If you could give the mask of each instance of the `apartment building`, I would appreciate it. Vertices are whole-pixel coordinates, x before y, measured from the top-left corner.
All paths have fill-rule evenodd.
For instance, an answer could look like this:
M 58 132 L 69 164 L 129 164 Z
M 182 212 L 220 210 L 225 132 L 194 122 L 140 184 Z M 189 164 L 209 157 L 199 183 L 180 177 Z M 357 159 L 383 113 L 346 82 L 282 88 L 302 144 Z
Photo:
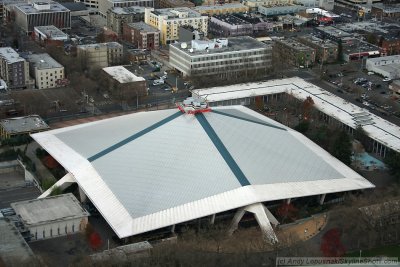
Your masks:
M 199 6 L 193 7 L 192 9 L 198 12 L 203 15 L 213 16 L 214 15 L 225 14 L 244 13 L 249 11 L 249 7 L 246 6 L 240 3 L 228 3 L 226 4 L 219 5 Z
M 124 24 L 123 39 L 133 44 L 140 49 L 149 49 L 151 50 L 159 48 L 159 41 L 160 31 L 157 29 L 143 22 L 139 22 L 135 23 Z
M 189 43 L 177 43 L 171 44 L 169 49 L 170 63 L 173 67 L 185 76 L 198 76 L 217 75 L 228 78 L 243 74 L 243 72 L 254 73 L 265 73 L 269 71 L 272 65 L 272 47 L 246 35 L 241 37 L 234 37 L 225 39 L 203 40 L 193 40 Z
M 293 39 L 285 39 L 281 40 L 276 40 L 273 49 L 274 57 L 290 65 L 298 67 L 305 67 L 307 68 L 314 65 L 315 61 L 316 53 L 315 49 L 305 45 Z
M 123 31 L 123 25 L 125 24 L 137 22 L 144 21 L 145 8 L 140 6 L 133 6 L 129 7 L 116 7 L 108 10 L 107 13 L 107 27 L 113 31 L 119 35 L 117 36 L 121 36 Z
M 33 2 L 33 4 L 21 4 L 15 5 L 14 9 L 15 13 L 15 22 L 21 29 L 27 33 L 33 32 L 35 26 L 44 26 L 53 25 L 60 29 L 71 29 L 71 19 L 70 10 L 60 4 L 56 2 Z
M 5 81 L 9 89 L 28 88 L 32 86 L 34 82 L 29 75 L 29 63 L 16 52 L 16 51 L 9 47 L 2 47 L 0 50 L 0 78 Z
M 137 6 L 148 7 L 154 7 L 154 0 L 99 0 L 99 9 L 98 7 L 99 14 L 106 18 L 107 15 L 107 11 L 113 8 L 118 7 L 122 7 L 120 8 L 127 7 Z
M 116 42 L 109 42 L 107 43 L 102 43 L 82 45 L 77 45 L 77 54 L 78 60 L 80 60 L 90 68 L 102 68 L 110 66 L 115 65 L 121 64 L 123 60 L 123 46 Z
M 27 55 L 26 58 L 29 63 L 29 68 L 31 76 L 35 78 L 35 86 L 37 89 L 41 89 L 54 88 L 60 86 L 60 80 L 63 80 L 65 77 L 64 67 L 50 56 L 48 53 L 44 53 L 42 54 L 35 54 Z
M 308 46 L 315 49 L 316 52 L 315 56 L 315 60 L 320 63 L 331 63 L 337 61 L 338 57 L 338 44 L 333 42 L 329 40 L 324 40 L 311 35 L 306 35 L 308 36 L 302 36 L 298 38 L 299 42 Z
M 146 8 L 145 13 L 145 23 L 150 25 L 160 30 L 160 40 L 163 45 L 179 39 L 179 27 L 187 25 L 192 27 L 197 30 L 207 35 L 208 29 L 208 17 L 186 7 L 180 7 L 182 8 L 159 9 L 155 10 L 154 8 Z

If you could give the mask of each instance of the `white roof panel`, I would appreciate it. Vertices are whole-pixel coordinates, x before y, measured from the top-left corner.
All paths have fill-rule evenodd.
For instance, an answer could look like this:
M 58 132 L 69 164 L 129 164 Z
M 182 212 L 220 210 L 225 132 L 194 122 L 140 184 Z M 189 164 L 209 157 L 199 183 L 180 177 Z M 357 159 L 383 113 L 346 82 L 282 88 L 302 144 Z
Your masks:
M 258 202 L 374 187 L 371 183 L 337 160 L 302 135 L 249 109 L 239 106 L 229 107 L 214 108 L 211 113 L 192 115 L 179 113 L 175 110 L 168 110 L 133 114 L 96 122 L 35 134 L 31 136 L 72 174 L 75 180 L 120 238 L 137 234 Z M 225 111 L 229 116 L 219 114 Z

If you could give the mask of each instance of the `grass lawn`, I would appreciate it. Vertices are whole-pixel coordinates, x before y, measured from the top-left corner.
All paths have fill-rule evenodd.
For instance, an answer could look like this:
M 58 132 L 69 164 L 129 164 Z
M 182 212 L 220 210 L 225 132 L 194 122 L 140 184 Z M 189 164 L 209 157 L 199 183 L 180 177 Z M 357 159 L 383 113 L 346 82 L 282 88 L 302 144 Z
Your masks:
M 391 257 L 400 257 L 400 244 L 398 245 L 394 245 L 386 246 L 375 248 L 368 250 L 363 250 L 361 255 L 364 257 L 384 256 Z M 359 251 L 357 251 L 346 254 L 347 257 L 359 257 Z

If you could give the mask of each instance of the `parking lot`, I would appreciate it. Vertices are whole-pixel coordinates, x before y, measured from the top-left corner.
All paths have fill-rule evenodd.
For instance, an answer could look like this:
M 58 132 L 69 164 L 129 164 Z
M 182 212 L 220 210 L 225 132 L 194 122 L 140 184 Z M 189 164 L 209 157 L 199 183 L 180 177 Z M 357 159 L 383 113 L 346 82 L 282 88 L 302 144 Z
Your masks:
M 0 209 L 10 207 L 10 203 L 28 200 L 37 198 L 40 194 L 40 192 L 36 187 L 32 186 L 27 186 L 29 187 L 17 187 L 9 189 L 4 190 L 0 190 Z

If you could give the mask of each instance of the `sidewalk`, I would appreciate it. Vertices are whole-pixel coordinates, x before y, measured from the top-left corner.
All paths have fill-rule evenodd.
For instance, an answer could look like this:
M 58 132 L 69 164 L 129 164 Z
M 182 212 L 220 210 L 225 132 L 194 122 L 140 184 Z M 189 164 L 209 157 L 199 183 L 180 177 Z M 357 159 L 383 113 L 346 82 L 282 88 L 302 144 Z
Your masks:
M 36 178 L 40 181 L 46 180 L 47 179 L 56 182 L 56 180 L 52 174 L 42 162 L 37 158 L 36 153 L 36 149 L 40 147 L 36 142 L 30 142 L 28 146 L 26 153 L 26 154 L 32 161 L 35 164 L 36 168 Z M 25 145 L 23 145 L 15 148 L 19 148 L 22 152 L 25 148 Z
M 299 222 L 295 222 L 289 225 L 283 225 L 280 229 L 282 235 L 289 237 L 296 237 L 298 240 L 303 241 L 310 239 L 319 233 L 326 225 L 328 221 L 328 216 L 325 212 L 324 214 L 319 214 L 301 221 Z

